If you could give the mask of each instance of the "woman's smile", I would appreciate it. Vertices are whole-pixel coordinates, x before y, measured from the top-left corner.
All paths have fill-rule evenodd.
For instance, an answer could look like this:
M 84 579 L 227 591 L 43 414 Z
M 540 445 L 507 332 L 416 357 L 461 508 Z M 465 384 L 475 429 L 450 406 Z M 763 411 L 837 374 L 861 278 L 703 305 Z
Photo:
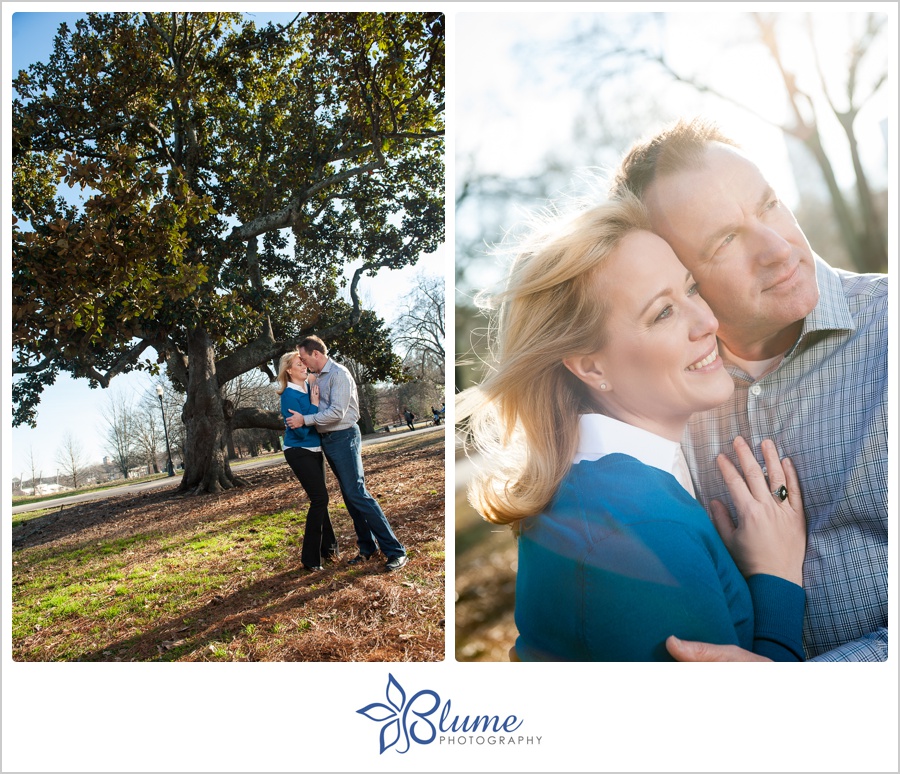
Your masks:
M 624 238 L 596 276 L 599 300 L 609 306 L 605 345 L 590 357 L 599 376 L 592 392 L 600 410 L 613 417 L 674 440 L 680 440 L 689 415 L 721 405 L 733 393 L 733 383 L 718 354 L 717 338 L 718 322 L 701 296 L 697 284 L 664 240 L 648 231 L 635 231 Z
M 687 367 L 687 371 L 694 371 L 703 369 L 715 363 L 718 358 L 718 352 L 716 347 L 707 356 Z M 721 367 L 721 363 L 717 366 L 717 367 Z

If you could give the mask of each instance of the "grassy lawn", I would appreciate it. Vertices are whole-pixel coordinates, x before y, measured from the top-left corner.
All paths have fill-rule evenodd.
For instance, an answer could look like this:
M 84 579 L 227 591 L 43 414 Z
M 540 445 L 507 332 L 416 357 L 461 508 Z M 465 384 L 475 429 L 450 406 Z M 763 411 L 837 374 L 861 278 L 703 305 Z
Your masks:
M 14 525 L 12 637 L 15 660 L 40 661 L 430 660 L 442 660 L 444 635 L 443 434 L 397 441 L 364 451 L 368 489 L 377 497 L 412 560 L 397 573 L 383 573 L 383 557 L 352 569 L 345 561 L 355 555 L 355 536 L 334 479 L 329 476 L 330 512 L 343 551 L 340 560 L 317 573 L 306 572 L 299 561 L 307 504 L 305 494 L 285 464 L 249 472 L 250 484 L 218 495 L 176 497 L 171 489 L 89 503 L 55 512 L 41 511 L 17 516 Z
M 43 495 L 26 495 L 14 496 L 11 501 L 13 506 L 56 500 L 82 494 L 109 490 L 140 483 L 162 479 L 170 478 L 167 473 L 162 472 L 145 476 L 117 480 L 112 482 L 80 487 L 76 489 Z M 229 461 L 233 470 L 261 459 L 270 458 L 277 453 L 268 452 L 255 457 Z M 176 472 L 175 479 L 180 480 L 181 473 Z

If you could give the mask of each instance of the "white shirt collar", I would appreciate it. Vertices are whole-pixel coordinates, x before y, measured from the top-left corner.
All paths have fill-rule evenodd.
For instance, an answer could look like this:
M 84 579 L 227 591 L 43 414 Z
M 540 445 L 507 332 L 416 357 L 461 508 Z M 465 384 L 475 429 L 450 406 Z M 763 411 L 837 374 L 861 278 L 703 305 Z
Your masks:
M 573 463 L 596 460 L 611 453 L 621 453 L 632 457 L 643 463 L 673 475 L 693 497 L 694 490 L 680 444 L 648 431 L 601 414 L 584 414 L 579 417 L 579 440 Z
M 286 384 L 287 387 L 301 392 L 306 393 L 308 390 L 292 382 L 288 381 Z

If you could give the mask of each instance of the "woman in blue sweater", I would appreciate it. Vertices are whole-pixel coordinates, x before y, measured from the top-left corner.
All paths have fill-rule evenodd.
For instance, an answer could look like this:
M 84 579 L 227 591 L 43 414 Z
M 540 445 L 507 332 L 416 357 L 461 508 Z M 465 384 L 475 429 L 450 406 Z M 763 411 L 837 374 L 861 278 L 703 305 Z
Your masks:
M 325 463 L 317 430 L 311 426 L 305 426 L 295 429 L 287 428 L 284 437 L 284 454 L 286 460 L 300 482 L 310 501 L 301 553 L 301 562 L 308 571 L 323 570 L 323 561 L 335 558 L 338 553 L 338 545 L 328 512 L 328 494 L 325 481 Z M 315 377 L 310 374 L 295 350 L 282 355 L 279 365 L 277 392 L 281 395 L 281 413 L 286 420 L 290 415 L 290 410 L 308 415 L 317 413 L 319 398 Z
M 470 440 L 487 466 L 470 487 L 470 501 L 488 521 L 514 525 L 519 545 L 515 615 L 519 634 L 512 657 L 522 660 L 672 661 L 665 644 L 669 637 L 740 646 L 774 660 L 802 660 L 804 520 L 796 472 L 768 440 L 761 445 L 766 474 L 743 439 L 734 439 L 734 453 L 744 477 L 724 454 L 718 461 L 738 511 L 734 522 L 722 504 L 715 504 L 711 519 L 697 502 L 679 443 L 690 415 L 724 403 L 734 388 L 717 350 L 717 323 L 692 278 L 665 241 L 651 233 L 645 211 L 636 198 L 604 203 L 538 231 L 519 251 L 501 299 L 498 359 L 490 377 L 460 400 L 460 414 L 469 418 Z

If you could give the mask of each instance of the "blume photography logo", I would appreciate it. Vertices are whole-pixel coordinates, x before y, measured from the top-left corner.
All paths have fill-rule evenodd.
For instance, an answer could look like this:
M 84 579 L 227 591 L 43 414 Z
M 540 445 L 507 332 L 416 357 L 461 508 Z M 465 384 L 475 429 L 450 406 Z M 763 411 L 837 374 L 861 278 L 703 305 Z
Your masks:
M 498 715 L 451 716 L 451 700 L 442 701 L 438 693 L 430 689 L 419 690 L 407 700 L 407 693 L 393 675 L 389 673 L 384 702 L 373 702 L 356 711 L 374 722 L 382 724 L 379 737 L 379 755 L 392 748 L 403 755 L 411 749 L 412 744 L 429 745 L 435 742 L 441 745 L 510 746 L 540 744 L 542 737 L 513 734 L 522 727 L 524 721 L 513 714 L 502 718 Z

